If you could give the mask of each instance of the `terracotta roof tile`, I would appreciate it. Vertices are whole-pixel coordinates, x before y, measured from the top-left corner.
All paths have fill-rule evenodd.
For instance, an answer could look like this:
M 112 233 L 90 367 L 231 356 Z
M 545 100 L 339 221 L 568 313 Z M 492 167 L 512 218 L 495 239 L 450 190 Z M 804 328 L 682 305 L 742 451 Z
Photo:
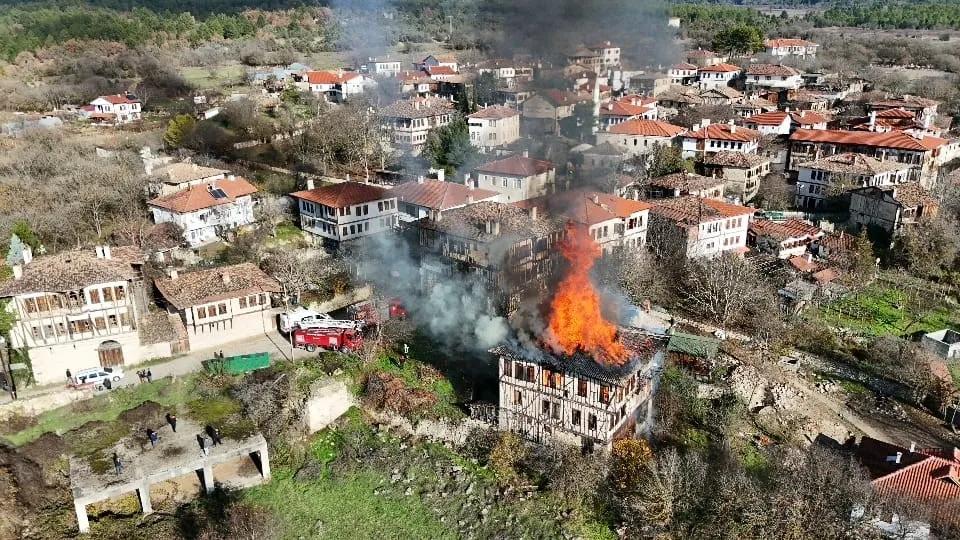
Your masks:
M 269 276 L 252 263 L 243 263 L 236 265 L 207 269 L 179 274 L 176 280 L 168 277 L 155 280 L 155 287 L 167 301 L 179 310 L 202 304 L 261 292 L 280 293 L 281 289 L 279 282 Z
M 687 134 L 686 137 L 698 139 L 722 140 L 743 142 L 758 141 L 761 137 L 760 133 L 751 129 L 743 127 L 738 127 L 723 123 L 711 124 L 692 133 Z
M 502 119 L 521 115 L 519 111 L 515 109 L 506 106 L 494 105 L 480 110 L 467 116 L 467 118 L 480 119 Z
M 0 284 L 0 298 L 24 294 L 42 292 L 64 292 L 78 290 L 88 286 L 103 283 L 132 280 L 140 276 L 134 267 L 143 264 L 144 260 L 143 252 L 133 246 L 111 247 L 111 259 L 98 258 L 93 248 L 71 250 L 52 255 L 38 257 L 24 267 L 21 279 L 10 278 Z
M 821 283 L 828 283 L 833 281 L 837 279 L 840 275 L 839 271 L 833 268 L 828 268 L 814 273 L 811 276 L 816 282 Z
M 722 151 L 706 155 L 704 162 L 707 165 L 720 166 L 725 167 L 748 168 L 754 167 L 770 160 L 755 154 L 751 154 L 740 152 L 726 151 Z
M 872 108 L 925 108 L 939 105 L 940 102 L 932 99 L 909 95 L 905 95 L 898 98 L 894 98 L 876 101 L 869 104 Z
M 122 104 L 126 104 L 141 103 L 140 99 L 135 96 L 132 96 L 120 94 L 112 95 L 101 96 L 97 99 L 103 99 L 114 105 Z
M 559 192 L 549 196 L 544 196 L 517 202 L 512 204 L 525 209 L 536 207 L 539 211 L 547 214 L 567 217 L 577 223 L 589 226 L 615 219 L 625 219 L 634 214 L 648 210 L 653 206 L 645 202 L 628 199 L 604 193 L 582 189 L 576 189 L 571 191 Z
M 186 183 L 216 176 L 225 175 L 230 171 L 215 168 L 200 166 L 194 163 L 184 162 L 180 162 L 165 166 L 155 171 L 154 174 L 160 176 L 165 177 L 165 183 L 177 184 Z
M 670 66 L 670 69 L 679 70 L 691 70 L 695 71 L 699 68 L 696 65 L 684 62 L 681 62 Z
M 748 117 L 744 122 L 748 124 L 764 125 L 769 126 L 782 124 L 788 116 L 787 112 L 779 111 L 774 111 L 770 112 L 762 113 Z
M 684 57 L 689 58 L 719 58 L 720 56 L 718 53 L 711 51 L 703 49 L 697 49 L 684 52 Z
M 307 71 L 306 77 L 309 84 L 344 84 L 354 79 L 363 77 L 359 73 L 346 71 L 339 72 L 325 71 Z
M 798 129 L 790 137 L 791 141 L 855 145 L 882 148 L 893 148 L 906 150 L 925 151 L 935 149 L 947 143 L 946 139 L 930 136 L 925 136 L 921 139 L 900 131 L 883 132 L 885 133 L 833 130 Z
M 711 199 L 706 199 L 694 196 L 671 199 L 663 199 L 655 201 L 650 213 L 660 215 L 684 225 L 693 226 L 730 217 L 751 216 L 755 209 L 726 203 Z
M 704 67 L 698 69 L 698 71 L 705 72 L 715 72 L 734 73 L 738 73 L 743 70 L 738 66 L 730 64 L 723 63 L 713 65 Z
M 403 183 L 390 189 L 389 193 L 397 198 L 398 202 L 406 202 L 427 208 L 443 211 L 468 204 L 468 200 L 471 196 L 475 202 L 498 197 L 500 193 L 482 189 L 471 189 L 466 185 L 457 183 L 425 179 L 422 184 L 417 181 Z
M 780 47 L 796 47 L 817 46 L 817 44 L 812 42 L 801 39 L 789 38 L 783 38 L 779 39 L 771 39 L 765 40 L 764 45 L 769 48 Z
M 797 76 L 801 74 L 797 69 L 787 66 L 772 64 L 755 64 L 750 66 L 747 72 L 747 75 L 774 76 L 788 77 Z
M 423 228 L 437 230 L 460 237 L 473 239 L 483 242 L 492 242 L 503 236 L 516 237 L 544 237 L 553 232 L 561 230 L 567 220 L 551 216 L 539 216 L 534 220 L 528 211 L 517 206 L 489 201 L 484 201 L 475 204 L 454 209 L 444 213 L 440 222 L 425 218 L 419 222 Z M 499 223 L 499 235 L 487 232 L 487 222 Z
M 889 160 L 883 161 L 861 154 L 849 152 L 847 153 L 837 154 L 811 162 L 801 163 L 797 165 L 799 167 L 818 170 L 822 170 L 835 173 L 868 174 L 875 175 L 887 172 L 911 168 L 910 165 Z
M 633 119 L 614 125 L 609 129 L 609 133 L 621 135 L 628 135 L 650 137 L 658 137 L 671 138 L 687 131 L 682 127 L 656 120 Z
M 416 97 L 397 101 L 385 107 L 381 111 L 381 115 L 385 117 L 400 118 L 425 118 L 453 113 L 455 109 L 455 104 L 450 101 L 441 98 L 433 97 Z
M 888 109 L 877 111 L 876 116 L 878 118 L 891 118 L 912 119 L 916 117 L 916 114 L 906 110 L 898 108 L 894 108 L 892 109 Z
M 256 193 L 258 189 L 243 178 L 236 178 L 232 180 L 219 180 L 197 185 L 191 185 L 180 191 L 149 201 L 148 205 L 166 209 L 179 213 L 188 213 L 225 204 L 232 203 L 238 198 Z M 215 198 L 213 192 L 218 189 L 223 191 L 226 197 Z
M 783 222 L 777 222 L 770 220 L 755 220 L 751 222 L 749 228 L 750 232 L 759 237 L 770 237 L 778 241 L 782 241 L 791 238 L 802 238 L 807 237 L 811 239 L 821 236 L 823 232 L 821 229 L 811 224 L 795 219 L 791 219 Z
M 538 93 L 552 105 L 555 107 L 573 105 L 591 99 L 587 97 L 581 96 L 567 91 L 555 89 L 547 89 Z
M 883 190 L 893 192 L 893 198 L 908 208 L 930 207 L 939 205 L 937 199 L 931 195 L 928 191 L 917 182 L 911 182 L 888 187 Z
M 796 269 L 803 273 L 814 272 L 820 269 L 820 266 L 816 263 L 809 260 L 804 256 L 793 256 L 787 262 Z
M 679 172 L 662 176 L 649 180 L 649 185 L 669 189 L 679 189 L 685 193 L 693 193 L 723 185 L 725 183 L 723 179 L 716 178 L 685 172 Z
M 366 203 L 386 199 L 395 198 L 391 191 L 383 187 L 366 183 L 348 181 L 317 188 L 312 190 L 307 190 L 291 193 L 290 196 L 334 208 L 339 208 L 361 203 Z
M 427 66 L 426 71 L 431 75 L 455 75 L 457 72 L 453 70 L 453 68 L 449 66 Z
M 829 121 L 825 116 L 813 111 L 794 111 L 789 113 L 792 121 L 802 126 L 826 123 Z
M 547 161 L 538 160 L 518 155 L 514 155 L 507 158 L 487 163 L 475 168 L 475 171 L 491 174 L 499 174 L 512 176 L 527 177 L 544 173 L 555 168 L 553 164 Z
M 620 100 L 614 100 L 600 105 L 600 116 L 619 116 L 628 117 L 639 116 L 651 112 L 650 108 L 640 105 L 636 105 Z

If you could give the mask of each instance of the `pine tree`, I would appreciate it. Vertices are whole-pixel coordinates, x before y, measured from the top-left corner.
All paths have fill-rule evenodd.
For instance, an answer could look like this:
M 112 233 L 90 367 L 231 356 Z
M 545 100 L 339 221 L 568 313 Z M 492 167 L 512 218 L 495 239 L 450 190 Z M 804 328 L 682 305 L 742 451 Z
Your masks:
M 24 263 L 24 244 L 17 234 L 11 235 L 9 248 L 6 259 L 7 266 L 12 267 L 16 265 Z
M 193 130 L 196 126 L 196 121 L 191 115 L 178 115 L 169 122 L 167 130 L 163 138 L 163 142 L 167 148 L 175 149 L 182 147 L 187 137 Z

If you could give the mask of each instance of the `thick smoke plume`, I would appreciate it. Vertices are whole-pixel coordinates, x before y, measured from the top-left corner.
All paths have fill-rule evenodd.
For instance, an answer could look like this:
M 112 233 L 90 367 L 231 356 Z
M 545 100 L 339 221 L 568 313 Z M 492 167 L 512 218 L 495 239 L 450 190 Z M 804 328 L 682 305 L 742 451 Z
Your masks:
M 379 290 L 402 299 L 409 315 L 418 326 L 429 333 L 432 338 L 454 350 L 486 350 L 504 341 L 509 333 L 509 327 L 505 319 L 496 315 L 488 293 L 480 282 L 474 276 L 449 273 L 442 274 L 431 287 L 421 287 L 421 266 L 411 255 L 410 248 L 403 238 L 386 235 L 368 237 L 369 242 L 362 251 L 359 270 L 362 277 L 372 282 Z

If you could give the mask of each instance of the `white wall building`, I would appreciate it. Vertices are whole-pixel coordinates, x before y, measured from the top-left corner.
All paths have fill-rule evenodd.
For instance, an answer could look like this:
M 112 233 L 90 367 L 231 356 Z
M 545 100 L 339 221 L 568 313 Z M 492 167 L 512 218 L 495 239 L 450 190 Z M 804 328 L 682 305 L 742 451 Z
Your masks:
M 90 116 L 93 120 L 108 124 L 112 124 L 119 125 L 141 120 L 141 100 L 135 96 L 130 95 L 116 94 L 117 95 L 100 96 L 91 102 L 88 109 Z
M 509 107 L 494 105 L 480 110 L 467 116 L 467 121 L 470 134 L 470 140 L 472 145 L 480 147 L 493 147 L 506 145 L 520 139 L 520 111 Z
M 14 277 L 0 285 L 0 298 L 10 299 L 6 309 L 16 315 L 17 319 L 10 331 L 10 345 L 15 348 L 27 348 L 36 381 L 40 384 L 66 382 L 66 369 L 73 373 L 86 368 L 131 365 L 150 358 L 171 356 L 170 342 L 153 343 L 139 336 L 138 304 L 137 297 L 144 294 L 140 269 L 144 261 L 143 254 L 133 247 L 96 246 L 92 248 L 67 251 L 33 260 L 28 248 L 24 250 L 24 262 L 13 267 Z
M 822 208 L 827 199 L 856 188 L 873 186 L 877 187 L 892 186 L 910 182 L 911 165 L 890 160 L 881 161 L 862 154 L 852 153 L 843 153 L 798 165 L 798 177 L 796 187 L 796 207 L 814 210 Z
M 769 55 L 781 58 L 791 56 L 806 58 L 812 58 L 816 56 L 819 45 L 815 43 L 800 39 L 795 39 L 788 38 L 784 39 L 769 39 L 765 41 L 765 52 Z
M 312 235 L 314 239 L 329 247 L 338 247 L 340 243 L 394 230 L 399 223 L 398 216 L 397 197 L 386 188 L 371 184 L 348 181 L 313 189 L 312 182 L 308 182 L 308 189 L 290 194 L 298 203 L 300 215 L 300 224 L 302 229 Z
M 700 88 L 705 90 L 720 87 L 724 87 L 728 86 L 730 82 L 740 75 L 742 70 L 739 66 L 723 63 L 722 63 L 699 68 L 698 73 L 699 80 L 698 84 Z
M 173 270 L 168 277 L 155 280 L 156 288 L 166 302 L 169 313 L 178 315 L 186 330 L 191 350 L 211 348 L 263 334 L 275 328 L 275 312 L 271 311 L 271 295 L 282 292 L 281 285 L 251 262 L 234 265 L 181 273 Z
M 803 85 L 803 81 L 801 72 L 794 68 L 787 66 L 771 64 L 754 64 L 748 69 L 746 77 L 746 83 L 747 89 L 751 91 L 760 90 L 776 91 L 789 90 L 797 90 Z
M 550 162 L 533 159 L 520 155 L 514 155 L 507 158 L 484 164 L 474 169 L 470 181 L 474 188 L 494 191 L 503 195 L 500 201 L 508 203 L 519 201 L 547 194 L 553 190 L 556 167 Z
M 390 76 L 400 73 L 401 69 L 401 61 L 385 57 L 370 57 L 364 66 L 369 74 L 391 75 Z
M 380 114 L 384 137 L 390 142 L 399 148 L 408 150 L 415 154 L 419 153 L 425 145 L 429 131 L 434 128 L 444 126 L 451 122 L 456 111 L 454 103 L 445 99 L 433 97 L 415 97 L 410 99 L 400 100 L 382 109 Z
M 363 94 L 367 79 L 357 72 L 347 72 L 340 70 L 335 72 L 331 71 L 313 71 L 307 72 L 305 77 L 310 93 L 323 94 L 335 101 L 345 100 L 350 95 Z
M 724 252 L 743 253 L 749 250 L 746 246 L 749 224 L 755 209 L 726 203 L 721 201 L 690 196 L 681 198 L 657 200 L 650 212 L 651 223 L 648 242 L 661 252 L 679 250 L 689 258 L 700 257 L 714 257 Z
M 724 151 L 731 151 L 756 154 L 762 134 L 754 130 L 734 125 L 732 120 L 726 124 L 711 124 L 709 120 L 704 120 L 705 125 L 695 125 L 693 132 L 684 134 L 682 138 L 682 153 L 684 158 Z
M 407 182 L 391 188 L 390 192 L 397 200 L 400 220 L 408 222 L 428 217 L 435 220 L 440 218 L 444 212 L 469 205 L 484 201 L 500 202 L 501 194 L 497 192 L 483 189 L 476 189 L 469 185 L 430 179 L 420 177 L 414 182 Z
M 192 246 L 197 246 L 222 239 L 227 232 L 255 223 L 252 195 L 257 192 L 257 188 L 244 179 L 230 175 L 225 179 L 188 186 L 184 189 L 152 200 L 147 203 L 156 223 L 172 223 L 184 230 L 184 239 Z
M 657 145 L 672 145 L 686 130 L 682 127 L 655 120 L 629 120 L 610 127 L 607 131 L 601 131 L 596 134 L 598 144 L 609 143 L 619 147 L 627 152 L 631 156 L 650 154 Z

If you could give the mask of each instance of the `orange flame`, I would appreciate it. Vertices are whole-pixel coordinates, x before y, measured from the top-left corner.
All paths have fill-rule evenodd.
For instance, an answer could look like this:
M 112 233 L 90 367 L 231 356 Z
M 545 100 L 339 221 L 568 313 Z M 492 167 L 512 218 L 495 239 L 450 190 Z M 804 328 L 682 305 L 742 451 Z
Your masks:
M 604 319 L 601 313 L 599 297 L 590 278 L 590 270 L 600 254 L 600 248 L 582 227 L 569 226 L 567 240 L 561 243 L 562 254 L 569 264 L 568 273 L 559 284 L 558 289 L 551 303 L 551 312 L 549 326 L 550 341 L 556 350 L 571 356 L 579 350 L 589 354 L 596 360 L 621 365 L 628 359 L 629 353 L 619 340 L 617 327 Z

